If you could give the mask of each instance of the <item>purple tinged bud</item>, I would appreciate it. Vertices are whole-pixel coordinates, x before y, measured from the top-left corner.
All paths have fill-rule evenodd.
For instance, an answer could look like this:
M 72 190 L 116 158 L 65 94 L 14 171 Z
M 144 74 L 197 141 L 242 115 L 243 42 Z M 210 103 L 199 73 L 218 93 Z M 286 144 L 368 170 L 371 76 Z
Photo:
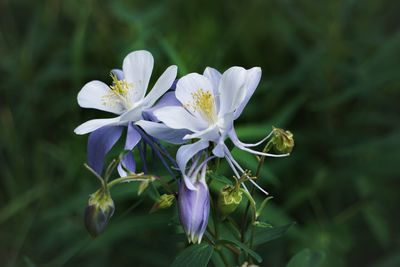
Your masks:
M 210 205 L 209 192 L 208 188 L 205 182 L 201 181 L 197 181 L 192 185 L 198 190 L 192 190 L 187 187 L 185 181 L 180 182 L 178 200 L 180 220 L 183 227 L 187 235 L 189 243 L 200 243 L 207 226 L 210 209 Z
M 85 209 L 84 216 L 85 227 L 92 237 L 96 237 L 102 233 L 105 229 L 108 223 L 114 212 L 114 204 L 112 199 L 108 190 L 101 188 L 90 196 L 88 204 Z

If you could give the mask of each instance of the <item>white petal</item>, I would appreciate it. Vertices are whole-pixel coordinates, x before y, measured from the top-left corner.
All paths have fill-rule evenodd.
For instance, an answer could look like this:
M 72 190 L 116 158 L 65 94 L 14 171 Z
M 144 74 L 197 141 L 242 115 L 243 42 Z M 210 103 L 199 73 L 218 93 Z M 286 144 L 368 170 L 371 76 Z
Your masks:
M 213 89 L 216 107 L 217 112 L 219 109 L 220 104 L 219 97 L 218 89 L 219 85 L 222 75 L 219 71 L 215 69 L 210 67 L 206 67 L 205 71 L 204 71 L 203 75 L 209 79 L 212 85 Z
M 252 149 L 248 148 L 250 146 L 245 146 L 238 138 L 233 129 L 229 134 L 229 137 L 236 147 L 242 150 L 256 155 L 272 157 L 285 157 L 290 155 L 290 153 L 282 154 L 274 154 L 257 151 Z
M 155 84 L 152 89 L 145 98 L 144 102 L 144 106 L 145 108 L 153 106 L 154 103 L 167 91 L 168 91 L 176 78 L 177 72 L 177 66 L 173 65 L 173 66 L 168 67 L 165 71 L 159 78 Z
M 234 119 L 237 119 L 240 115 L 250 99 L 253 94 L 259 83 L 261 78 L 262 72 L 260 67 L 254 67 L 248 70 L 247 71 L 247 76 L 245 88 L 246 88 L 246 95 L 244 99 L 240 104 L 235 113 Z
M 86 83 L 78 94 L 77 99 L 79 105 L 84 108 L 91 108 L 111 112 L 117 114 L 121 114 L 123 111 L 123 107 L 118 104 L 107 103 L 107 97 L 113 94 L 108 85 L 100 81 L 96 80 Z
M 192 134 L 189 134 L 185 135 L 183 139 L 187 140 L 192 139 L 198 138 L 204 140 L 212 141 L 216 141 L 218 140 L 220 136 L 218 127 L 215 125 L 214 126 L 210 126 L 210 127 L 202 131 L 196 132 Z
M 176 129 L 172 129 L 161 123 L 153 122 L 142 120 L 135 122 L 135 124 L 141 127 L 148 134 L 158 139 L 160 139 L 168 142 L 174 144 L 181 144 L 187 142 L 182 138 L 189 132 L 186 130 L 182 129 L 180 130 Z
M 169 127 L 173 129 L 187 129 L 193 132 L 200 131 L 206 129 L 208 125 L 201 119 L 198 118 L 189 113 L 185 108 L 177 106 L 167 106 L 154 111 L 154 114 L 157 118 L 159 120 L 165 124 Z
M 220 98 L 220 103 L 219 116 L 223 115 L 227 113 L 234 112 L 238 107 L 245 97 L 246 95 L 246 90 L 245 85 L 247 76 L 247 72 L 244 68 L 240 67 L 231 67 L 222 75 L 218 90 Z
M 132 101 L 134 103 L 143 99 L 148 86 L 151 74 L 153 69 L 154 61 L 152 54 L 147 51 L 141 50 L 132 52 L 126 56 L 123 62 L 123 71 L 125 79 L 132 85 L 131 91 Z
M 195 109 L 191 108 L 195 101 L 192 95 L 200 89 L 210 92 L 213 96 L 215 100 L 215 98 L 212 85 L 209 79 L 206 77 L 197 73 L 191 73 L 187 75 L 178 80 L 177 85 L 176 92 L 176 96 L 179 101 L 188 108 L 192 114 L 201 119 L 203 119 L 201 115 Z
M 122 124 L 120 121 L 120 117 L 115 117 L 117 118 L 103 119 L 98 119 L 90 120 L 78 126 L 74 131 L 76 134 L 81 135 L 89 133 L 98 129 L 104 126 L 109 125 L 109 126 L 114 125 L 118 125 Z
M 224 157 L 225 155 L 224 149 L 225 145 L 224 143 L 218 143 L 214 148 L 212 151 L 212 153 L 216 156 L 220 158 Z
M 222 75 L 219 71 L 215 69 L 210 67 L 206 67 L 206 68 L 204 71 L 203 75 L 208 78 L 212 85 L 214 93 L 215 96 L 216 94 L 217 96 L 219 83 L 222 76 Z
M 139 120 L 142 119 L 142 113 L 143 109 L 141 104 L 142 103 L 138 102 L 136 107 L 134 107 L 124 113 L 120 116 L 120 120 L 123 121 L 132 121 L 134 122 Z
M 242 145 L 242 146 L 247 147 L 255 147 L 260 145 L 268 139 L 273 135 L 274 131 L 272 131 L 266 136 L 262 139 L 255 143 L 245 143 L 239 140 L 237 136 L 234 128 L 232 127 L 229 134 L 233 136 L 234 136 L 234 138 L 238 140 L 236 141 Z
M 201 141 L 196 142 L 196 143 L 184 145 L 179 148 L 176 155 L 177 163 L 184 177 L 186 176 L 186 168 L 188 161 L 194 157 L 197 153 L 206 148 L 209 146 L 209 143 L 206 141 L 199 140 Z M 189 189 L 194 190 L 198 190 L 190 183 L 186 183 Z

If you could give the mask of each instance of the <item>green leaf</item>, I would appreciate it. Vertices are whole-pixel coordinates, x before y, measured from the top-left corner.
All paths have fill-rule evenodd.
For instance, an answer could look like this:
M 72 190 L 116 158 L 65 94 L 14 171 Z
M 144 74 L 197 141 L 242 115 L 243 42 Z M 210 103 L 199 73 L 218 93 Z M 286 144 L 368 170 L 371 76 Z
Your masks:
M 259 263 L 263 262 L 262 261 L 262 259 L 260 255 L 254 251 L 244 244 L 238 241 L 234 240 L 220 240 L 216 243 L 229 243 L 235 245 L 241 249 L 246 252 L 251 256 Z
M 256 221 L 252 224 L 257 227 L 264 228 L 272 229 L 274 228 L 271 224 L 264 222 L 258 221 Z
M 271 196 L 269 197 L 268 197 L 264 199 L 259 207 L 256 212 L 256 218 L 258 218 L 260 216 L 268 201 L 274 197 Z
M 290 227 L 296 223 L 291 223 L 286 225 L 272 228 L 257 228 L 255 232 L 254 239 L 254 245 L 259 245 L 270 241 L 278 238 L 285 234 Z
M 206 267 L 213 253 L 213 247 L 211 246 L 207 243 L 203 243 L 201 244 L 193 245 L 188 247 L 181 252 L 175 259 L 171 266 L 172 267 L 180 267 L 180 266 L 184 267 L 188 266 L 195 267 Z
M 226 177 L 222 175 L 217 174 L 211 171 L 210 170 L 207 174 L 207 176 L 214 180 L 215 180 L 223 184 L 225 184 L 232 185 L 232 181 Z
M 324 253 L 316 251 L 313 251 L 309 249 L 304 249 L 298 253 L 294 256 L 292 258 L 286 266 L 287 267 L 316 267 L 320 266 L 324 259 L 325 255 Z

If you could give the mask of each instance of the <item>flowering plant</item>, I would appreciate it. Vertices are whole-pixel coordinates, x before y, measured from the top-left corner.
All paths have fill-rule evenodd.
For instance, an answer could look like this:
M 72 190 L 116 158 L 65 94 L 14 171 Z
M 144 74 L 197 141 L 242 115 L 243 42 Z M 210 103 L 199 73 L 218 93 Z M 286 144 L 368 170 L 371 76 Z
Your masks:
M 190 260 L 196 261 L 198 266 L 206 266 L 212 257 L 215 265 L 221 263 L 230 267 L 234 258 L 230 256 L 236 255 L 237 264 L 246 266 L 247 262 L 261 262 L 261 258 L 252 248 L 270 240 L 272 238 L 257 238 L 256 232 L 268 236 L 275 232 L 283 234 L 290 225 L 277 229 L 258 219 L 269 198 L 268 193 L 255 180 L 260 178 L 260 172 L 266 157 L 284 157 L 290 154 L 294 145 L 293 135 L 288 131 L 273 127 L 270 133 L 257 143 L 249 144 L 240 141 L 235 131 L 234 122 L 241 114 L 259 84 L 262 70 L 258 67 L 247 69 L 240 67 L 232 67 L 222 73 L 208 66 L 203 74 L 191 73 L 177 79 L 177 66 L 169 66 L 146 95 L 154 62 L 152 55 L 146 51 L 134 51 L 124 58 L 122 70 L 116 69 L 111 70 L 111 86 L 99 81 L 92 81 L 83 86 L 78 95 L 78 103 L 81 107 L 98 109 L 120 115 L 114 118 L 90 120 L 77 127 L 74 133 L 81 134 L 90 133 L 88 141 L 88 164 L 84 164 L 99 180 L 102 187 L 90 196 L 88 205 L 85 210 L 85 227 L 94 238 L 104 231 L 114 212 L 115 207 L 109 191 L 113 186 L 122 183 L 135 181 L 140 182 L 139 195 L 150 187 L 158 192 L 159 198 L 152 208 L 152 212 L 172 206 L 177 201 L 180 223 L 190 245 L 174 261 L 173 266 L 182 266 Z M 258 161 L 258 166 L 255 174 L 241 166 L 231 153 L 234 147 L 255 155 Z M 160 177 L 157 171 L 149 169 L 146 156 L 149 149 L 169 173 L 169 177 Z M 126 137 L 123 151 L 103 169 L 106 156 L 124 133 Z M 221 161 L 226 162 L 232 171 L 234 180 L 224 177 L 218 170 Z M 179 145 L 174 158 L 164 144 Z M 266 197 L 259 205 L 255 199 L 256 188 Z M 242 222 L 240 225 L 233 215 L 242 212 Z M 116 168 L 120 177 L 110 180 Z M 253 149 L 265 143 L 262 150 Z M 140 159 L 140 166 L 136 160 L 137 154 Z M 239 206 L 244 206 L 243 210 L 237 211 Z M 224 229 L 226 233 L 221 233 L 220 228 Z

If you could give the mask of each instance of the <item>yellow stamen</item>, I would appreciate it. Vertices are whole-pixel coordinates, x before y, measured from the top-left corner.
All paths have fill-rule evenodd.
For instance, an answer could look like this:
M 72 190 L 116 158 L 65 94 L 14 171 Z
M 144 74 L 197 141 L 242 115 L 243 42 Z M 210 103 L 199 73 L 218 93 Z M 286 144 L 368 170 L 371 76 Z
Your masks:
M 113 85 L 110 86 L 110 89 L 116 94 L 120 96 L 126 97 L 128 95 L 129 89 L 129 83 L 125 80 L 118 80 L 117 76 L 115 74 L 111 73 L 111 74 Z
M 109 86 L 110 90 L 111 88 L 111 93 L 105 96 L 103 100 L 103 104 L 106 105 L 114 105 L 118 103 L 122 104 L 123 105 L 125 109 L 129 109 L 131 105 L 130 100 L 129 93 L 130 95 L 130 89 L 133 85 L 129 83 L 124 79 L 120 81 L 114 73 L 110 73 L 110 75 L 112 79 L 112 85 Z
M 191 106 L 203 116 L 203 118 L 210 122 L 215 122 L 216 118 L 215 109 L 215 103 L 214 98 L 211 92 L 209 91 L 204 90 L 200 88 L 196 91 L 192 93 L 193 102 Z

